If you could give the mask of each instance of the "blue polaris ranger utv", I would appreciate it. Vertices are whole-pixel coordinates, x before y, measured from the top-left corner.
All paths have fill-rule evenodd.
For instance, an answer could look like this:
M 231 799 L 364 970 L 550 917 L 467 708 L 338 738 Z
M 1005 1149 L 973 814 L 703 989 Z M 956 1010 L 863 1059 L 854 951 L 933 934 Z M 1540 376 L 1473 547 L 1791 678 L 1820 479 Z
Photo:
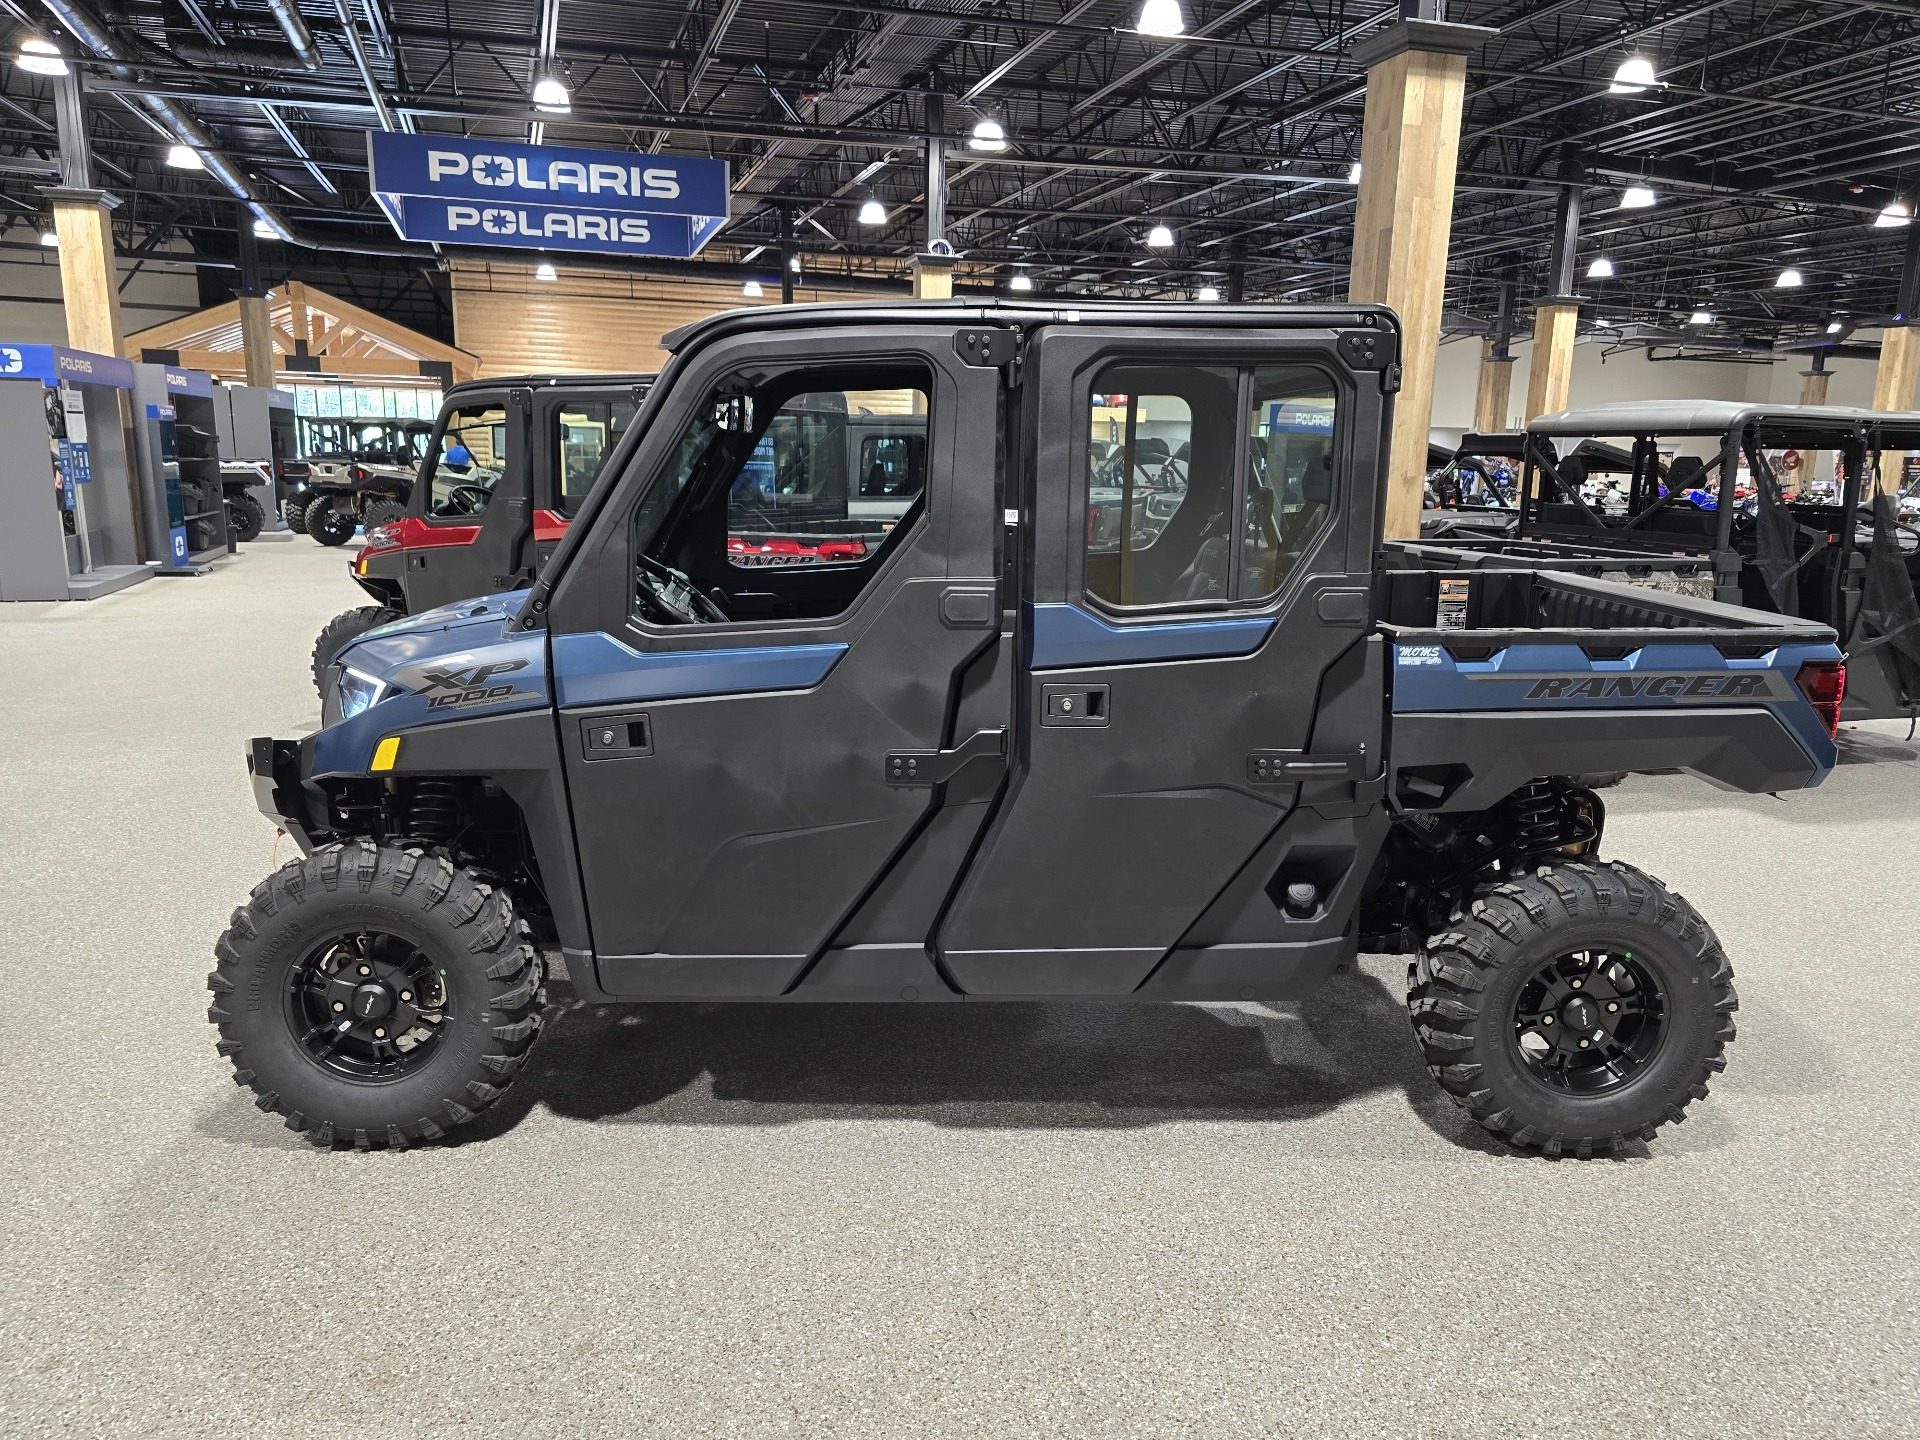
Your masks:
M 673 358 L 533 588 L 420 613 L 353 639 L 331 663 L 323 729 L 301 739 L 255 739 L 248 758 L 260 807 L 304 852 L 261 883 L 217 943 L 210 1020 L 256 1104 L 323 1145 L 404 1146 L 438 1138 L 499 1099 L 542 1025 L 543 947 L 557 950 L 584 1001 L 1294 1000 L 1367 951 L 1413 955 L 1408 1009 L 1435 1079 L 1485 1126 L 1519 1147 L 1584 1156 L 1649 1137 L 1703 1096 L 1734 1033 L 1732 972 L 1710 926 L 1661 882 L 1603 854 L 1604 807 L 1580 774 L 1680 770 L 1733 790 L 1769 793 L 1816 785 L 1832 767 L 1844 676 L 1831 631 L 1815 623 L 1557 572 L 1423 570 L 1381 546 L 1398 326 L 1379 310 L 945 304 L 802 307 L 722 315 L 667 337 Z

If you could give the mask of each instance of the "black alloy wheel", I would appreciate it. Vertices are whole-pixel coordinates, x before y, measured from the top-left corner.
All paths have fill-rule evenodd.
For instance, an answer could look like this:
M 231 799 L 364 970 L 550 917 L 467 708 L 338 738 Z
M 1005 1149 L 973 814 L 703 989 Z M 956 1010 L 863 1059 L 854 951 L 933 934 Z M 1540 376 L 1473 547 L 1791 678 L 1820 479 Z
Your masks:
M 1595 1095 L 1627 1084 L 1654 1058 L 1665 1033 L 1667 1001 L 1655 977 L 1627 951 L 1585 950 L 1563 955 L 1541 966 L 1518 991 L 1512 1021 L 1514 1044 L 1526 1068 L 1544 1083 L 1576 1095 Z
M 426 1062 L 454 1013 L 443 973 L 431 958 L 405 937 L 378 930 L 357 930 L 331 937 L 315 947 L 290 970 L 286 994 L 287 1020 L 308 1059 L 330 1074 L 365 1083 L 395 1080 L 410 1074 Z

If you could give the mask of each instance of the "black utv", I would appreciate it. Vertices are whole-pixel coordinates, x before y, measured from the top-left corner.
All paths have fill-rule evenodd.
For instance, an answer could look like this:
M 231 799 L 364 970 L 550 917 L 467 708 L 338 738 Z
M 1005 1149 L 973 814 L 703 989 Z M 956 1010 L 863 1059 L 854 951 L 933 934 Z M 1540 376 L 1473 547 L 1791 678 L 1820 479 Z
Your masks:
M 322 1145 L 401 1147 L 439 1138 L 500 1099 L 540 1034 L 548 946 L 583 1001 L 1291 1001 L 1350 967 L 1358 951 L 1410 954 L 1412 1034 L 1439 1085 L 1491 1132 L 1544 1155 L 1615 1153 L 1680 1119 L 1723 1066 L 1737 1001 L 1720 941 L 1687 900 L 1605 850 L 1605 808 L 1580 773 L 1677 769 L 1739 791 L 1782 792 L 1817 784 L 1832 768 L 1844 673 L 1831 629 L 1811 621 L 1526 566 L 1468 572 L 1423 567 L 1381 545 L 1399 330 L 1385 309 L 953 303 L 809 306 L 721 315 L 668 337 L 669 364 L 533 586 L 413 616 L 351 642 L 332 661 L 322 730 L 300 739 L 255 738 L 247 755 L 258 804 L 303 852 L 256 886 L 216 944 L 209 1020 L 255 1104 Z M 860 544 L 816 529 L 812 555 L 751 550 L 750 526 L 846 482 L 853 462 L 907 500 L 895 520 Z
M 362 525 L 375 525 L 403 517 L 434 426 L 430 422 L 415 420 L 382 420 L 356 423 L 351 430 L 350 446 L 343 451 L 310 455 L 299 528 L 325 546 L 345 545 Z

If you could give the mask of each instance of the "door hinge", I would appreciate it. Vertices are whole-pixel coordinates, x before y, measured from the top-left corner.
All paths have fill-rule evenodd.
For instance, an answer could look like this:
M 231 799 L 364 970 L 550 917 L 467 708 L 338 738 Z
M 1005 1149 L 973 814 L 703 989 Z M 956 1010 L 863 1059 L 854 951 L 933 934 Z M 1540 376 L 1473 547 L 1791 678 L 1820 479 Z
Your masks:
M 1018 353 L 1019 334 L 1016 330 L 1001 328 L 978 328 L 970 327 L 957 330 L 954 335 L 954 347 L 957 354 L 967 365 L 986 368 L 1002 368 L 1015 361 Z
M 979 731 L 956 748 L 944 750 L 904 750 L 887 752 L 884 765 L 886 783 L 896 786 L 931 786 L 948 782 L 972 761 L 989 758 L 1004 764 L 1006 732 L 1002 729 Z

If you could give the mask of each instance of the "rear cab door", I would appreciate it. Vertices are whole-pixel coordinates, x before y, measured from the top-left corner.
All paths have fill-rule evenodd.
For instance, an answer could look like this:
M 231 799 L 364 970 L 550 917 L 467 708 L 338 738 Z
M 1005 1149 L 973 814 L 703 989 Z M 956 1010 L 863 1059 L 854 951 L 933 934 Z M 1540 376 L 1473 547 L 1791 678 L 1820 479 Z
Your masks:
M 544 570 L 578 508 L 600 476 L 609 454 L 629 429 L 648 388 L 637 382 L 576 386 L 563 383 L 535 391 L 533 431 L 539 439 L 532 467 L 534 505 L 533 535 L 536 570 Z
M 1374 801 L 1385 684 L 1378 641 L 1368 641 L 1369 593 L 1388 412 L 1382 376 L 1397 359 L 1397 336 L 1386 313 L 1351 312 L 1331 327 L 1324 313 L 1302 326 L 1193 330 L 1101 323 L 1054 324 L 1036 332 L 1026 369 L 1034 420 L 1023 586 L 1024 649 L 1007 791 L 938 933 L 938 957 L 958 990 L 995 995 L 1279 996 L 1308 989 L 1352 952 L 1354 903 L 1385 816 Z
M 404 587 L 409 611 L 415 613 L 511 587 L 512 580 L 496 584 L 511 545 L 481 543 L 485 528 L 497 525 L 505 532 L 525 523 L 528 392 L 503 386 L 496 389 L 462 390 L 438 418 L 410 498 L 410 515 L 404 539 Z

